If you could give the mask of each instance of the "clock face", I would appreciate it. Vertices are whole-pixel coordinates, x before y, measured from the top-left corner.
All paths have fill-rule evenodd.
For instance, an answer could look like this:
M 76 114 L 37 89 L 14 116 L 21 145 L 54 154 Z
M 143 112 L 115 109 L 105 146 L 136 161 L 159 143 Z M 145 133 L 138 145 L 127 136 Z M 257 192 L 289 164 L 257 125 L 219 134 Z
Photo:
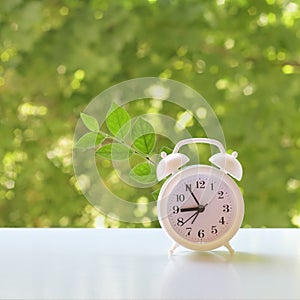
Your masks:
M 161 211 L 166 215 L 163 226 L 169 232 L 172 237 L 177 236 L 182 240 L 202 245 L 211 243 L 215 243 L 223 237 L 230 231 L 234 231 L 232 235 L 236 232 L 241 223 L 243 214 L 243 206 L 240 192 L 233 180 L 222 172 L 214 168 L 207 166 L 192 168 L 182 171 L 173 178 L 167 184 L 167 188 L 163 193 L 164 201 L 159 205 L 163 207 Z

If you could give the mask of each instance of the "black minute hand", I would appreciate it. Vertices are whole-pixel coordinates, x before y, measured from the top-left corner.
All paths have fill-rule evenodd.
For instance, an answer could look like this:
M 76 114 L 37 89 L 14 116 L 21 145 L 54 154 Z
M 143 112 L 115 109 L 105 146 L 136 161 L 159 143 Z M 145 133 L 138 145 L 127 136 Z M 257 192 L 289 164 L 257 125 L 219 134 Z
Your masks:
M 182 225 L 183 225 L 188 222 L 188 221 L 194 217 L 195 217 L 192 222 L 193 223 L 195 219 L 196 219 L 199 214 L 199 211 L 197 211 L 189 217 Z
M 196 197 L 192 191 L 190 186 L 188 185 L 186 185 L 186 187 L 189 191 L 197 204 L 198 205 L 200 205 Z

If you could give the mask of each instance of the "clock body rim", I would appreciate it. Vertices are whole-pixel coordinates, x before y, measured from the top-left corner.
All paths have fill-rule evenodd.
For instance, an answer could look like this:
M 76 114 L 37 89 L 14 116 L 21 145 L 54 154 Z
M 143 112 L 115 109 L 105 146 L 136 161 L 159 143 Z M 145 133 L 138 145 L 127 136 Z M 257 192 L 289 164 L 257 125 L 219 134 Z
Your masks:
M 188 249 L 202 251 L 212 250 L 227 244 L 237 232 L 241 226 L 244 216 L 244 202 L 242 194 L 238 186 L 234 180 L 223 171 L 212 166 L 199 164 L 199 165 L 188 166 L 178 171 L 166 180 L 161 189 L 158 197 L 157 206 L 158 219 L 161 226 L 170 238 L 178 244 Z M 168 217 L 168 199 L 174 188 L 177 183 L 181 182 L 182 179 L 191 176 L 199 174 L 211 175 L 218 177 L 231 189 L 232 195 L 234 195 L 234 204 L 236 207 L 236 211 L 232 222 L 229 229 L 219 238 L 209 242 L 201 243 L 188 240 L 174 230 Z

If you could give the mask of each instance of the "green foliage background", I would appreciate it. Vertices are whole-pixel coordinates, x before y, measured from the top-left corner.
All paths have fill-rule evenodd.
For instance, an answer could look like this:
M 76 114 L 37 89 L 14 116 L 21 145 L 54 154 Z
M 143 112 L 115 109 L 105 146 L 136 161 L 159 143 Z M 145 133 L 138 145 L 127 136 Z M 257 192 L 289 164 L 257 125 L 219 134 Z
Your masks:
M 88 202 L 78 189 L 72 166 L 72 146 L 74 129 L 81 112 L 98 93 L 115 84 L 135 77 L 158 76 L 181 81 L 201 93 L 215 111 L 223 127 L 227 144 L 230 148 L 238 150 L 245 172 L 241 185 L 243 189 L 246 207 L 244 226 L 300 227 L 300 80 L 300 1 L 276 0 L 255 1 L 239 0 L 228 1 L 196 0 L 181 1 L 177 0 L 116 0 L 86 1 L 64 0 L 0 0 L 0 130 L 1 136 L 0 159 L 0 226 L 53 227 L 93 227 L 96 221 L 108 226 L 158 226 L 157 222 L 141 224 L 126 224 L 102 217 Z M 196 135 L 198 130 L 189 123 L 191 135 Z

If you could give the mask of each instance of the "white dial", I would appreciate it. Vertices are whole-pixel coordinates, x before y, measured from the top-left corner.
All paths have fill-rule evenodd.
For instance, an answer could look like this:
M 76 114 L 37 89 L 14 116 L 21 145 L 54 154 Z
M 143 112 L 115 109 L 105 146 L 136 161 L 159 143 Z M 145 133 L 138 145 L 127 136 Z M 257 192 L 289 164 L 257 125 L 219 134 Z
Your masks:
M 216 248 L 227 243 L 240 227 L 243 218 L 244 206 L 241 193 L 235 182 L 227 175 L 223 172 L 213 167 L 202 165 L 186 167 L 168 179 L 163 186 L 159 198 L 158 206 L 160 221 L 162 226 L 172 238 L 179 244 L 191 249 L 207 250 Z
M 169 196 L 167 209 L 170 224 L 174 230 L 180 235 L 193 242 L 204 243 L 212 241 L 218 238 L 228 231 L 235 216 L 236 208 L 234 197 L 230 188 L 226 183 L 219 178 L 213 175 L 209 176 L 205 174 L 196 174 L 188 177 L 180 181 L 174 188 Z

